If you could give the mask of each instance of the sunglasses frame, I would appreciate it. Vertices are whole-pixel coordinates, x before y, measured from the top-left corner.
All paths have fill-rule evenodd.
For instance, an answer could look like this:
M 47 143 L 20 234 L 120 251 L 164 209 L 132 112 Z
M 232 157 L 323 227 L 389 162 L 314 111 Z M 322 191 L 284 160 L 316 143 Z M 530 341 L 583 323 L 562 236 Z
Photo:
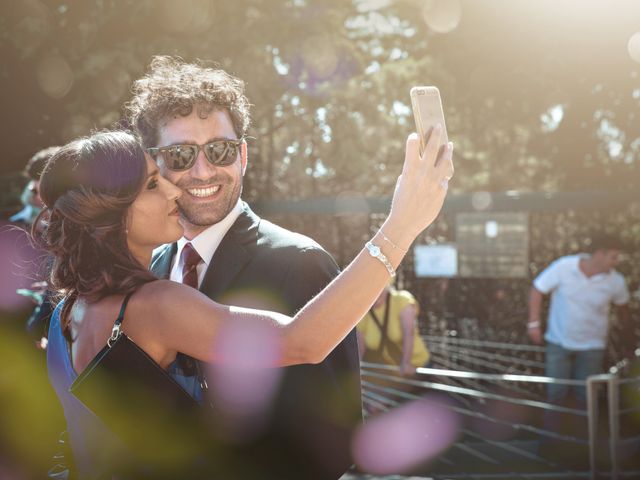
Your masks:
M 146 151 L 156 162 L 157 156 L 177 147 L 196 147 L 196 152 L 191 162 L 184 168 L 172 168 L 165 160 L 165 164 L 168 169 L 172 171 L 185 171 L 192 168 L 202 148 L 202 150 L 206 159 L 211 165 L 224 167 L 233 164 L 236 160 L 236 158 L 229 162 L 225 161 L 228 155 L 225 155 L 223 161 L 219 161 L 218 159 L 211 159 L 205 147 L 214 144 L 226 144 L 225 152 L 232 144 L 237 150 L 247 138 L 244 136 L 238 139 L 225 139 L 217 140 L 200 145 L 201 144 L 191 144 L 187 143 L 171 145 L 162 147 L 151 147 L 146 149 Z

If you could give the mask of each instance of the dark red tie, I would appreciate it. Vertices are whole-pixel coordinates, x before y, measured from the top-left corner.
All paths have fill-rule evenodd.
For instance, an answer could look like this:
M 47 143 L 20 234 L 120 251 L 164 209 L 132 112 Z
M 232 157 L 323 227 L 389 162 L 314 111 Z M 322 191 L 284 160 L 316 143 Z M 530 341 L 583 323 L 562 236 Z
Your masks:
M 199 255 L 190 243 L 186 243 L 181 253 L 182 266 L 182 283 L 191 287 L 198 289 L 198 281 L 197 266 L 202 260 Z M 181 353 L 178 353 L 176 360 L 182 370 L 182 373 L 187 376 L 199 375 L 196 366 L 196 361 L 192 358 Z
M 186 243 L 182 251 L 181 256 L 183 266 L 182 273 L 182 283 L 197 289 L 198 287 L 198 281 L 197 266 L 202 260 L 200 256 L 192 246 L 190 243 Z

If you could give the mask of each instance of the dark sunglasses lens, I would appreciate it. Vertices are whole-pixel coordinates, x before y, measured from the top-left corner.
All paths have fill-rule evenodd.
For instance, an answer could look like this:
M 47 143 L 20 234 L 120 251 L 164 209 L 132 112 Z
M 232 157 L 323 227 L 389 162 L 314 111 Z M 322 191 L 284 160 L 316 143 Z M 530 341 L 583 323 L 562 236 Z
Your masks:
M 197 155 L 197 147 L 189 145 L 175 145 L 177 146 L 170 147 L 163 151 L 164 158 L 167 165 L 171 170 L 185 170 L 191 167 Z
M 234 143 L 226 141 L 218 141 L 207 144 L 204 146 L 205 152 L 211 163 L 222 166 L 226 166 L 235 162 L 237 155 L 238 146 Z

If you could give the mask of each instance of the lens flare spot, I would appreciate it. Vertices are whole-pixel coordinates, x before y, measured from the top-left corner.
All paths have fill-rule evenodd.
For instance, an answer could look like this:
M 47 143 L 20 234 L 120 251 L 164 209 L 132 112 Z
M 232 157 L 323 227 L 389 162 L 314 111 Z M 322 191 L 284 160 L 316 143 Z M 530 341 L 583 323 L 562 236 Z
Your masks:
M 432 397 L 406 404 L 396 409 L 373 418 L 365 423 L 355 434 L 352 447 L 355 461 L 362 470 L 374 474 L 382 475 L 407 472 L 432 459 L 447 448 L 455 439 L 461 425 L 458 417 L 442 398 Z
M 627 46 L 630 57 L 636 62 L 640 63 L 640 32 L 635 32 L 630 38 L 628 42 L 628 46 Z
M 62 98 L 69 93 L 74 82 L 74 73 L 66 60 L 61 55 L 52 55 L 41 58 L 36 68 L 36 75 L 40 88 L 49 96 L 56 99 Z
M 439 33 L 448 33 L 456 29 L 460 22 L 462 10 L 459 0 L 429 0 L 424 3 L 422 11 L 423 18 L 428 27 L 433 31 Z
M 215 347 L 219 360 L 209 367 L 209 376 L 211 399 L 220 416 L 221 427 L 224 431 L 221 437 L 231 443 L 243 443 L 250 440 L 261 432 L 267 421 L 275 395 L 280 382 L 282 371 L 273 367 L 279 363 L 281 345 L 276 332 L 264 321 L 237 319 L 221 328 L 215 340 Z
M 479 191 L 481 192 L 476 192 L 472 194 L 471 201 L 472 206 L 474 210 L 478 211 L 482 211 L 487 209 L 491 206 L 493 201 L 491 193 L 484 191 Z

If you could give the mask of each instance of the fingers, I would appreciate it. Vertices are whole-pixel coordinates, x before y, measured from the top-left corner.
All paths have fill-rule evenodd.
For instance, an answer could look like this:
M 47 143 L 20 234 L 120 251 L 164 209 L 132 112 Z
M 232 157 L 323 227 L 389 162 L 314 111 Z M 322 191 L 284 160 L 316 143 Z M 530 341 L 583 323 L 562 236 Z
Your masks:
M 435 164 L 438 154 L 439 148 L 441 144 L 441 140 L 443 129 L 442 124 L 437 124 L 430 132 L 427 139 L 425 148 L 422 154 L 422 160 L 428 162 L 431 158 L 430 163 L 431 165 Z
M 417 168 L 419 163 L 419 158 L 420 142 L 419 137 L 417 133 L 411 133 L 407 139 L 405 153 L 405 161 L 403 167 L 403 174 L 409 174 Z
M 444 191 L 448 190 L 450 180 L 453 176 L 454 171 L 452 159 L 453 149 L 453 144 L 449 141 L 441 151 L 435 169 L 435 173 L 439 180 L 440 186 Z
M 409 178 L 413 178 L 416 173 L 426 167 L 423 173 L 430 175 L 428 172 L 434 172 L 438 181 L 443 189 L 447 190 L 449 180 L 453 177 L 454 169 L 452 160 L 453 150 L 453 144 L 449 142 L 441 148 L 440 141 L 443 131 L 443 127 L 439 124 L 430 132 L 425 149 L 421 156 L 419 155 L 420 147 L 420 141 L 419 136 L 415 133 L 410 134 L 407 139 L 406 148 L 405 161 L 402 172 L 405 177 Z
M 436 163 L 436 171 L 448 180 L 452 178 L 454 173 L 454 168 L 452 159 L 453 153 L 453 146 L 452 142 L 448 142 L 442 150 L 440 154 Z

